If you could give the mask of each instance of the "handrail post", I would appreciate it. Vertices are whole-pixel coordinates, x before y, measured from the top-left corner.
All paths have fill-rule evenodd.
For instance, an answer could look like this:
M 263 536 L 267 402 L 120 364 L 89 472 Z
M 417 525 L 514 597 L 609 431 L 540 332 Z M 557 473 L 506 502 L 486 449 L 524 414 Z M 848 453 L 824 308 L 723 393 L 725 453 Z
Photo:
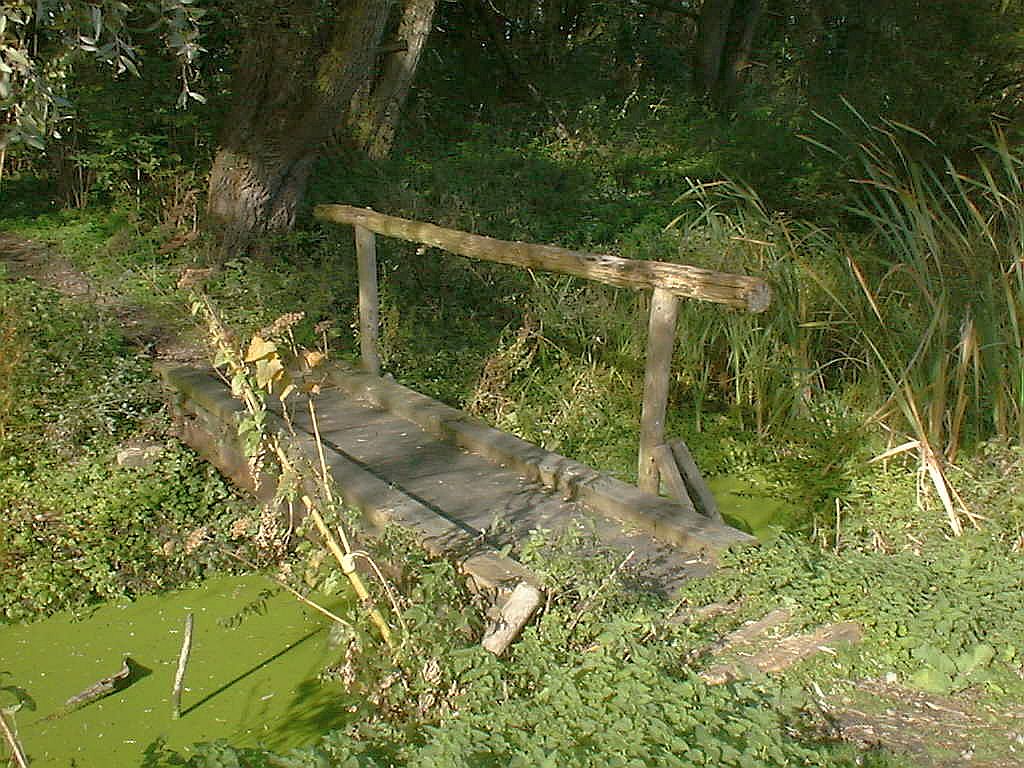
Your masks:
M 657 495 L 660 491 L 660 474 L 654 450 L 664 443 L 665 419 L 667 408 L 672 356 L 675 344 L 676 323 L 678 314 L 678 299 L 668 290 L 657 288 L 653 291 L 650 312 L 640 433 L 638 472 L 638 486 L 643 491 Z
M 375 233 L 359 225 L 354 225 L 359 285 L 359 314 L 361 364 L 366 371 L 375 375 L 379 375 L 381 367 L 378 344 L 379 334 L 379 301 Z

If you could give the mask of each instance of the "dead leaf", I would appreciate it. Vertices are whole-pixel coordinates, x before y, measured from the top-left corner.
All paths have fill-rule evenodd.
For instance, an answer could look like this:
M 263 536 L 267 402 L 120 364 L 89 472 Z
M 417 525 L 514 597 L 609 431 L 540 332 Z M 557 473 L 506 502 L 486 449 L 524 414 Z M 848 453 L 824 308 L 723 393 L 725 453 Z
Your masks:
M 276 353 L 278 347 L 274 343 L 264 339 L 258 335 L 254 335 L 251 340 L 248 351 L 245 358 L 245 362 L 255 362 Z
M 279 357 L 275 356 L 265 359 L 260 359 L 256 361 L 256 373 L 257 385 L 261 388 L 267 387 L 269 390 L 269 385 L 283 374 L 284 368 Z
M 304 358 L 306 366 L 311 369 L 315 368 L 323 362 L 326 356 L 323 352 L 306 350 L 304 353 Z

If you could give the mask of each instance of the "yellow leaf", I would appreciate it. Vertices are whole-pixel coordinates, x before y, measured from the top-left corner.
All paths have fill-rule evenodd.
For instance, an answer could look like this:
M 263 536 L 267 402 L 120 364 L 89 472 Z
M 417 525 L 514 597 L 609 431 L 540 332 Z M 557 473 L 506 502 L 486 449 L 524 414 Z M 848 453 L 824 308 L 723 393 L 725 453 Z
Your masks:
M 283 374 L 284 368 L 279 358 L 276 355 L 268 359 L 260 359 L 256 361 L 256 375 L 257 385 L 261 388 L 265 387 L 269 389 L 269 385 Z
M 279 400 L 283 403 L 286 399 L 296 388 L 295 384 L 291 383 L 285 387 L 279 395 Z
M 306 350 L 304 353 L 305 363 L 308 368 L 312 369 L 317 367 L 327 357 L 323 352 Z
M 245 363 L 254 362 L 270 356 L 277 351 L 277 346 L 273 342 L 267 341 L 258 335 L 254 335 L 251 340 L 248 351 L 245 358 Z

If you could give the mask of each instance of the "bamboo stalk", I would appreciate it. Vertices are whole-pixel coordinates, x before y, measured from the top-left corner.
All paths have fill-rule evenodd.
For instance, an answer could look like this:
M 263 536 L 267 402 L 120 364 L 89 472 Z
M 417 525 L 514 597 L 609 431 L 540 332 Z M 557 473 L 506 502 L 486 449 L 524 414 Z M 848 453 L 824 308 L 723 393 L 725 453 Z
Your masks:
M 194 620 L 193 613 L 188 613 L 185 622 L 184 635 L 172 692 L 173 709 L 172 718 L 176 720 L 181 718 L 181 699 L 186 671 L 190 655 L 193 634 Z

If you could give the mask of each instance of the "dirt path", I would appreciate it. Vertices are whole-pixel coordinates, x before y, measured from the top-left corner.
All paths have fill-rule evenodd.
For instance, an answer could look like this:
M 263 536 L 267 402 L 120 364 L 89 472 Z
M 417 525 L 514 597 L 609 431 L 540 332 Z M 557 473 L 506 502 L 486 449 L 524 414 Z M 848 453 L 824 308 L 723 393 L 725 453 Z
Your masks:
M 198 365 L 206 364 L 208 357 L 206 350 L 196 341 L 182 337 L 170 324 L 155 317 L 144 309 L 127 301 L 122 297 L 110 295 L 98 289 L 86 275 L 46 244 L 0 231 L 0 259 L 7 267 L 9 278 L 30 278 L 68 297 L 92 302 L 118 322 L 127 341 L 155 359 Z

